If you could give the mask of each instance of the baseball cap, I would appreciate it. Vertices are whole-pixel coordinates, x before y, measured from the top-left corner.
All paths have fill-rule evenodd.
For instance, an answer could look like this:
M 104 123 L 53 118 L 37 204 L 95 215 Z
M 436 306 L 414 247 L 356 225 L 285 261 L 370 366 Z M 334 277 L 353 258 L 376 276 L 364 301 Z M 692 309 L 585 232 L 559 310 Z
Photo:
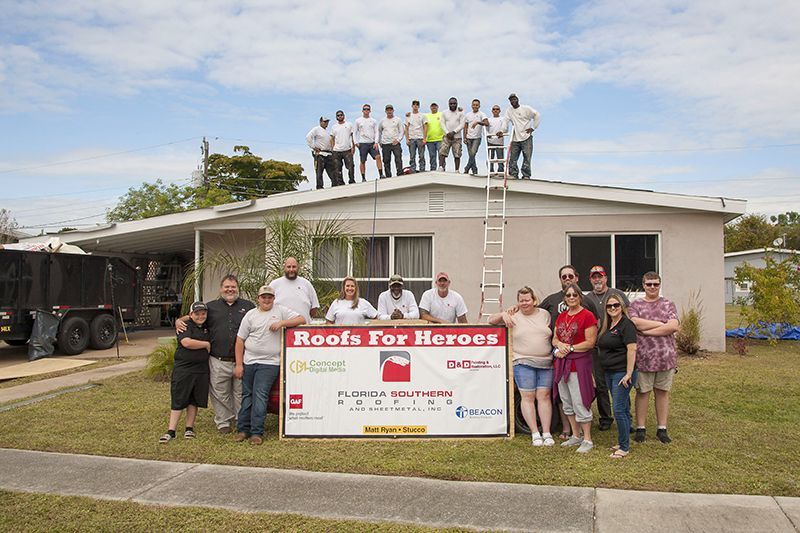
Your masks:
M 322 116 L 320 117 L 320 121 L 324 121 L 328 122 L 331 120 L 328 117 Z
M 444 278 L 448 281 L 450 281 L 450 279 L 447 273 L 442 271 L 437 274 L 435 280 L 437 281 L 442 278 Z
M 518 96 L 514 93 L 511 93 L 508 97 L 509 101 L 511 98 L 515 98 Z
M 398 284 L 402 286 L 404 282 L 403 278 L 399 275 L 395 274 L 390 277 L 388 285 L 391 287 L 393 285 Z
M 606 272 L 602 266 L 595 266 L 591 268 L 590 273 L 590 277 L 594 274 L 599 274 L 602 276 L 606 276 Z
M 258 292 L 258 296 L 266 295 L 270 295 L 275 296 L 275 292 L 273 288 L 268 285 L 264 285 L 259 288 Z
M 385 109 L 393 109 L 393 105 L 391 104 L 387 104 L 385 107 Z
M 196 301 L 190 305 L 190 312 L 192 312 L 207 311 L 207 307 L 205 303 L 201 301 Z

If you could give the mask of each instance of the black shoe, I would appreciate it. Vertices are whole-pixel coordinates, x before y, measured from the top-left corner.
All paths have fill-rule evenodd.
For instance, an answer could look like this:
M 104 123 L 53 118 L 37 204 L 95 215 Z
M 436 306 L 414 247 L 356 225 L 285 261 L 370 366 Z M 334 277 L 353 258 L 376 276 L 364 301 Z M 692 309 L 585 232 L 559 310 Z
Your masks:
M 354 184 L 356 183 L 355 180 L 352 180 L 348 181 L 348 184 Z
M 662 443 L 667 444 L 671 442 L 671 438 L 668 436 L 666 428 L 659 428 L 661 429 L 657 429 L 656 435 L 657 439 L 661 441 Z
M 634 441 L 638 443 L 641 443 L 645 441 L 646 437 L 646 429 L 644 428 L 637 428 L 635 431 Z
M 599 422 L 599 430 L 602 431 L 607 431 L 611 428 L 613 421 L 604 420 Z

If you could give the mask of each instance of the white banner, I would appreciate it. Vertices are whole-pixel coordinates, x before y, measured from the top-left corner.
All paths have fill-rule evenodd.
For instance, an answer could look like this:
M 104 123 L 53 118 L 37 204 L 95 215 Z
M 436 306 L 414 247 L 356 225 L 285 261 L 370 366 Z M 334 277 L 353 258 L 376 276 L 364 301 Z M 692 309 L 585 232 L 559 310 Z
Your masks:
M 406 438 L 412 437 L 505 437 L 510 435 L 509 375 L 506 328 L 493 326 L 372 326 L 296 328 L 285 331 L 282 366 L 284 379 L 282 405 L 282 437 Z

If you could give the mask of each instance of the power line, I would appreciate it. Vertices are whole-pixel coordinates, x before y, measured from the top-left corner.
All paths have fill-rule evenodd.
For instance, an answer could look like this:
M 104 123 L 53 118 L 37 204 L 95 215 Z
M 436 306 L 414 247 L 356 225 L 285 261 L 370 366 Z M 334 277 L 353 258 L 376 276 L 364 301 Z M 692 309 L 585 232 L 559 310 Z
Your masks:
M 105 215 L 105 211 L 88 216 L 47 223 L 43 224 L 23 226 L 20 226 L 19 229 L 36 228 L 53 226 L 60 225 L 66 223 L 78 221 L 85 220 Z

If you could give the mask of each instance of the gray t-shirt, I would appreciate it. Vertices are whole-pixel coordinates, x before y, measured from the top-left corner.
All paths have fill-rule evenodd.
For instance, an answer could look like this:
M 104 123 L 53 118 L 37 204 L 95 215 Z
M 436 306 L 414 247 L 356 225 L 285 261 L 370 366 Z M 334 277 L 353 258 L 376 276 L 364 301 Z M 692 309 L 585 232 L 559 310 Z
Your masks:
M 280 365 L 281 330 L 272 331 L 268 328 L 276 322 L 296 318 L 299 314 L 279 304 L 275 303 L 269 311 L 262 311 L 257 307 L 249 311 L 243 318 L 237 336 L 244 340 L 244 364 L 263 364 Z

